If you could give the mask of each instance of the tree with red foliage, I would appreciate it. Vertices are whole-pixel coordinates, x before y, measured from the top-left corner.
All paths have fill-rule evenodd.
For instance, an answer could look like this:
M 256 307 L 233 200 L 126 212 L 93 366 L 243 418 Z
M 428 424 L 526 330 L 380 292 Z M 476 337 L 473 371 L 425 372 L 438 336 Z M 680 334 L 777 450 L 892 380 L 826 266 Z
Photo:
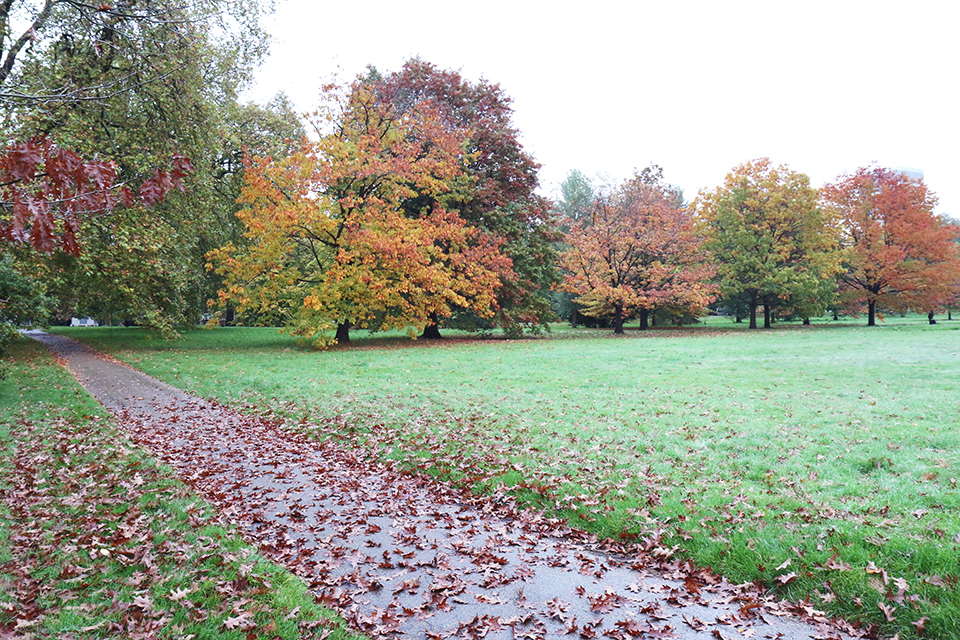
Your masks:
M 868 167 L 840 177 L 821 191 L 824 204 L 840 216 L 846 254 L 846 270 L 841 276 L 841 294 L 851 313 L 859 312 L 865 304 L 868 312 L 868 326 L 874 326 L 878 308 L 902 311 L 910 308 L 927 312 L 942 309 L 955 293 L 955 287 L 960 278 L 960 254 L 955 240 L 960 233 L 960 227 L 945 223 L 933 213 L 937 198 L 922 181 L 915 180 L 900 172 L 878 167 Z
M 44 137 L 6 147 L 0 156 L 0 240 L 31 245 L 38 252 L 49 254 L 58 248 L 75 257 L 81 252 L 77 236 L 82 218 L 112 210 L 118 203 L 130 208 L 138 204 L 149 206 L 162 202 L 169 190 L 183 188 L 182 180 L 192 169 L 190 161 L 182 156 L 175 156 L 170 171 L 157 169 L 151 177 L 143 181 L 136 195 L 128 184 L 118 184 L 114 162 L 86 161 L 70 150 L 62 148 Z
M 552 244 L 559 238 L 556 221 L 546 200 L 536 194 L 539 166 L 520 144 L 518 131 L 512 124 L 511 102 L 498 85 L 482 80 L 473 84 L 454 71 L 443 70 L 417 57 L 406 62 L 401 70 L 384 76 L 372 71 L 368 80 L 375 85 L 379 97 L 404 112 L 425 101 L 435 102 L 448 126 L 470 132 L 465 173 L 474 179 L 474 185 L 447 196 L 445 206 L 456 210 L 464 221 L 494 236 L 501 244 L 501 251 L 511 266 L 499 274 L 502 285 L 498 292 L 497 323 L 509 332 L 519 331 L 521 327 L 542 324 L 551 314 L 547 291 L 557 280 L 555 265 L 556 257 Z M 430 194 L 418 193 L 407 200 L 404 206 L 414 216 L 431 202 Z
M 613 316 L 614 332 L 622 335 L 624 321 L 636 313 L 640 315 L 642 329 L 646 329 L 649 312 L 658 308 L 670 308 L 696 314 L 700 312 L 713 300 L 713 288 L 708 282 L 714 273 L 702 260 L 701 239 L 695 231 L 693 217 L 678 204 L 675 192 L 660 185 L 650 184 L 637 176 L 614 193 L 598 199 L 591 216 L 575 223 L 565 239 L 571 247 L 561 255 L 561 266 L 567 271 L 562 289 L 579 295 L 576 301 L 583 306 L 583 314 L 593 316 Z

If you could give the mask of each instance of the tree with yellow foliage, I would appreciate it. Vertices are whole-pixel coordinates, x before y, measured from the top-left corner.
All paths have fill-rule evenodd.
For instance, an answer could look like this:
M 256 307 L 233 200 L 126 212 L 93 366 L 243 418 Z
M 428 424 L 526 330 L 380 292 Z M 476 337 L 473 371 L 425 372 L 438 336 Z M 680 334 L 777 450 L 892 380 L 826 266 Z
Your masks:
M 785 165 L 774 166 L 767 157 L 740 165 L 727 175 L 722 186 L 711 192 L 701 192 L 694 204 L 706 242 L 705 246 L 716 269 L 721 297 L 733 305 L 749 309 L 750 329 L 757 328 L 757 308 L 763 306 L 765 328 L 771 327 L 773 311 L 778 307 L 789 310 L 806 318 L 823 313 L 835 292 L 835 277 L 840 271 L 839 228 L 818 203 L 818 193 L 806 175 L 794 171 Z
M 407 329 L 412 335 L 437 318 L 449 317 L 454 307 L 470 309 L 487 318 L 496 312 L 497 273 L 510 266 L 491 236 L 465 223 L 456 212 L 445 209 L 445 202 L 470 184 L 463 171 L 467 132 L 449 127 L 429 101 L 401 113 L 377 98 L 359 79 L 343 93 L 335 86 L 328 87 L 326 106 L 312 118 L 318 140 L 305 139 L 297 152 L 278 161 L 270 158 L 248 159 L 240 213 L 249 247 L 225 246 L 209 254 L 210 266 L 225 278 L 218 302 L 235 305 L 238 312 L 252 311 L 263 319 L 283 322 L 292 333 L 322 344 L 349 341 L 349 328 Z M 430 194 L 431 206 L 413 217 L 402 206 L 413 194 Z M 326 331 L 336 328 L 333 338 Z

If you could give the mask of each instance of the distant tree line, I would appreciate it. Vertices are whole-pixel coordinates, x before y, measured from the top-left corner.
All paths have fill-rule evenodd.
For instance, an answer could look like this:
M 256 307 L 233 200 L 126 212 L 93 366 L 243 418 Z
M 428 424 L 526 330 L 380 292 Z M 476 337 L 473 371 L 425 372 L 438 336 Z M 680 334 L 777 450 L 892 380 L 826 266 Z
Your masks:
M 875 167 L 862 168 L 816 191 L 807 176 L 761 158 L 736 167 L 716 190 L 702 192 L 687 206 L 676 188 L 662 182 L 662 170 L 654 164 L 616 188 L 596 187 L 581 172 L 573 171 L 562 184 L 557 208 L 566 218 L 569 227 L 561 257 L 563 280 L 560 290 L 576 296 L 563 301 L 566 316 L 575 322 L 577 314 L 608 320 L 616 332 L 622 332 L 624 319 L 639 317 L 642 330 L 656 314 L 669 319 L 695 318 L 711 310 L 749 320 L 750 329 L 759 327 L 758 314 L 768 329 L 777 316 L 808 320 L 829 311 L 854 315 L 866 312 L 871 327 L 881 310 L 900 312 L 910 309 L 932 314 L 956 307 L 960 298 L 960 227 L 933 214 L 936 198 L 925 185 L 901 172 Z

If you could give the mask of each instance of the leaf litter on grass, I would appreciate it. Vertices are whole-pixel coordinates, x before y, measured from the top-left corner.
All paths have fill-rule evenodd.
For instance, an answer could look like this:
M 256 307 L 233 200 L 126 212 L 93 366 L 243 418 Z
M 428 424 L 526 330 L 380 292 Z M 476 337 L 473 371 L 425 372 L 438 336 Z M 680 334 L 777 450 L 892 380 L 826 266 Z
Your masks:
M 238 334 L 260 336 L 271 330 L 220 331 L 213 339 L 234 343 L 235 351 L 205 351 L 206 332 L 190 360 L 190 384 L 213 396 L 227 392 L 314 425 L 322 438 L 338 433 L 345 446 L 400 460 L 406 468 L 498 491 L 502 483 L 516 497 L 605 535 L 636 535 L 658 526 L 704 565 L 721 567 L 729 579 L 773 582 L 796 571 L 780 592 L 832 607 L 832 611 L 877 622 L 886 618 L 877 602 L 896 607 L 896 624 L 882 627 L 909 636 L 911 618 L 929 615 L 924 634 L 955 638 L 949 608 L 955 592 L 924 581 L 929 576 L 953 576 L 957 558 L 950 555 L 957 503 L 949 467 L 956 464 L 955 438 L 942 428 L 956 378 L 946 374 L 956 347 L 931 332 L 813 330 L 726 335 L 730 339 L 648 340 L 553 341 L 479 344 L 378 353 L 346 351 L 326 354 L 249 352 Z M 909 581 L 908 598 L 876 590 L 864 570 L 870 560 Z M 159 375 L 179 355 L 137 351 L 135 357 L 151 358 Z M 860 471 L 864 462 L 883 458 L 885 464 Z M 241 353 L 237 367 L 221 365 Z M 789 557 L 794 566 L 776 570 Z
M 337 628 L 311 600 L 299 596 L 295 578 L 255 554 L 209 506 L 115 430 L 115 426 L 66 373 L 30 343 L 13 345 L 15 363 L 1 393 L 14 401 L 0 411 L 0 638 L 139 638 L 209 636 L 240 639 L 249 637 L 326 638 Z M 241 620 L 232 631 L 226 621 Z
M 233 546 L 217 517 L 178 483 L 165 479 L 143 456 L 122 441 L 104 441 L 95 434 L 103 425 L 73 423 L 66 420 L 45 421 L 21 420 L 16 423 L 19 443 L 14 456 L 15 481 L 3 493 L 3 504 L 14 522 L 8 542 L 11 559 L 0 568 L 10 581 L 3 590 L 8 599 L 0 605 L 0 628 L 30 637 L 107 636 L 122 634 L 131 638 L 150 638 L 167 633 L 183 633 L 208 624 L 212 616 L 228 620 L 242 615 L 247 633 L 268 626 L 260 596 L 271 585 L 260 571 L 250 571 L 259 560 L 251 556 L 253 549 Z M 303 620 L 299 637 L 322 637 L 310 631 L 311 620 Z M 190 520 L 187 529 L 175 522 L 176 517 Z M 174 500 L 181 512 L 170 512 Z

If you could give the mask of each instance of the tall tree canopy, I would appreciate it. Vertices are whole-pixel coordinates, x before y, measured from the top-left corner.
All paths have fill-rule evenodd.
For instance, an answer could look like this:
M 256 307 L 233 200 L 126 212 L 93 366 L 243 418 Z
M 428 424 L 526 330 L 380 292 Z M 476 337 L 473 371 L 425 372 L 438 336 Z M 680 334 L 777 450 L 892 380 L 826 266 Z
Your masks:
M 323 331 L 336 327 L 335 341 L 348 341 L 350 327 L 379 329 L 402 328 L 421 330 L 437 318 L 449 317 L 455 308 L 467 309 L 487 318 L 495 313 L 499 274 L 510 268 L 510 261 L 498 251 L 501 240 L 469 224 L 443 204 L 473 182 L 464 173 L 466 132 L 449 126 L 433 101 L 422 101 L 402 111 L 380 99 L 367 83 L 358 80 L 343 94 L 336 86 L 327 87 L 328 101 L 314 119 L 319 141 L 304 139 L 299 151 L 277 161 L 267 158 L 249 160 L 239 216 L 245 226 L 246 246 L 229 245 L 210 253 L 211 266 L 225 278 L 219 301 L 285 323 L 292 333 L 325 343 L 331 340 Z M 415 213 L 408 208 L 415 198 L 423 198 L 423 207 Z
M 198 2 L 125 1 L 99 4 L 49 0 L 43 3 L 14 0 L 0 6 L 5 74 L 0 81 L 0 102 L 4 107 L 3 133 L 7 140 L 27 141 L 38 136 L 80 157 L 110 164 L 118 183 L 137 185 L 180 155 L 192 160 L 194 171 L 185 181 L 186 192 L 149 209 L 139 206 L 116 206 L 108 216 L 86 216 L 75 228 L 65 227 L 84 251 L 55 251 L 49 259 L 15 249 L 18 267 L 35 275 L 58 301 L 58 315 L 91 314 L 105 320 L 130 319 L 168 330 L 176 322 L 198 319 L 211 292 L 202 254 L 236 235 L 234 214 L 243 165 L 236 157 L 243 145 L 255 145 L 268 136 L 242 124 L 251 112 L 236 99 L 268 43 L 257 22 L 272 3 L 268 0 L 202 0 Z M 255 109 L 272 114 L 260 120 L 273 128 L 277 140 L 301 138 L 302 126 L 283 101 Z M 8 221 L 13 207 L 5 207 L 3 214 Z M 21 36 L 10 30 L 22 26 Z M 67 215 L 60 224 L 72 224 Z
M 761 304 L 764 308 L 764 327 L 771 327 L 771 312 L 779 306 L 808 317 L 823 312 L 833 293 L 834 277 L 839 270 L 837 227 L 818 205 L 818 195 L 806 175 L 795 172 L 784 165 L 774 166 L 769 159 L 764 158 L 740 165 L 727 175 L 723 185 L 712 192 L 701 192 L 694 204 L 706 241 L 705 245 L 715 266 L 721 297 L 748 308 L 751 328 L 757 328 L 756 311 Z
M 956 294 L 956 287 L 960 279 L 960 255 L 956 241 L 960 233 L 960 227 L 944 222 L 933 213 L 937 198 L 922 181 L 911 179 L 904 173 L 876 167 L 866 167 L 846 175 L 822 189 L 824 205 L 840 217 L 845 250 L 845 269 L 841 276 L 841 292 L 845 303 L 854 313 L 867 306 L 869 326 L 874 326 L 878 307 L 898 311 L 912 308 L 921 311 L 933 311 L 943 309 Z
M 511 101 L 498 85 L 482 80 L 473 84 L 454 71 L 442 70 L 416 57 L 407 61 L 399 71 L 382 76 L 375 72 L 368 78 L 380 98 L 403 112 L 423 102 L 434 102 L 447 126 L 469 131 L 468 154 L 464 170 L 475 181 L 471 188 L 458 191 L 445 205 L 456 210 L 464 221 L 491 234 L 501 242 L 501 251 L 509 260 L 509 267 L 500 273 L 501 285 L 497 292 L 498 308 L 495 321 L 509 332 L 545 322 L 550 316 L 549 289 L 556 280 L 556 256 L 552 244 L 558 238 L 557 223 L 546 200 L 536 194 L 539 166 L 520 144 L 518 130 L 513 126 Z M 404 205 L 413 216 L 431 199 L 429 194 L 417 193 Z
M 111 97 L 140 95 L 145 87 L 178 82 L 186 48 L 197 54 L 197 42 L 216 42 L 218 54 L 217 74 L 206 79 L 224 89 L 241 85 L 248 81 L 251 68 L 265 52 L 269 40 L 258 24 L 262 12 L 272 10 L 272 0 L 210 0 L 171 2 L 155 0 L 121 0 L 110 2 L 80 2 L 73 0 L 4 0 L 0 5 L 0 102 L 19 110 L 28 105 L 50 108 L 82 102 L 97 104 Z
M 561 265 L 566 272 L 562 289 L 580 295 L 576 300 L 582 307 L 582 314 L 594 316 L 612 316 L 615 333 L 623 333 L 624 320 L 639 312 L 642 329 L 647 329 L 648 314 L 655 309 L 668 309 L 678 312 L 699 313 L 713 300 L 712 286 L 707 283 L 713 272 L 702 261 L 701 239 L 695 231 L 693 218 L 677 201 L 676 190 L 645 174 L 638 174 L 615 191 L 597 198 L 590 216 L 574 223 L 565 240 L 569 247 L 561 256 Z

